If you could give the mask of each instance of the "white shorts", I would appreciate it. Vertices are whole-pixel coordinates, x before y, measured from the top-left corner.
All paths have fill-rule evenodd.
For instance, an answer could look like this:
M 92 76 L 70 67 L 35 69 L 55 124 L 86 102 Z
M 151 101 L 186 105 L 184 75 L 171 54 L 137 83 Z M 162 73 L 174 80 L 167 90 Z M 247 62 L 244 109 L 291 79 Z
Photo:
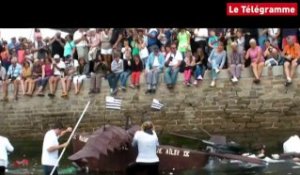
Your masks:
M 104 55 L 111 55 L 112 53 L 112 49 L 101 49 L 101 54 Z
M 74 76 L 73 79 L 73 84 L 78 84 L 76 83 L 80 84 L 82 83 L 82 82 L 86 77 L 86 75 L 76 75 L 78 76 Z

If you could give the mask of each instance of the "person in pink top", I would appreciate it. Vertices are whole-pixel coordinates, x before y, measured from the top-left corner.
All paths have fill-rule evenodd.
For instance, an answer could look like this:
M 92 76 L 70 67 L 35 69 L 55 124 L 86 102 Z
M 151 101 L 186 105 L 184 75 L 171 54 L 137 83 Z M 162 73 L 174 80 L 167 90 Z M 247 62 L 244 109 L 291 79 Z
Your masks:
M 25 53 L 26 55 L 25 49 L 23 44 L 20 44 L 20 46 L 17 52 L 18 62 L 19 64 L 23 65 L 25 62 Z
M 265 61 L 263 56 L 262 49 L 258 46 L 257 45 L 256 40 L 252 38 L 249 42 L 250 46 L 246 54 L 246 60 L 250 58 L 251 60 L 251 64 L 252 68 L 255 78 L 253 82 L 257 84 L 260 83 L 260 79 L 263 69 L 264 65 L 264 61 Z
M 184 79 L 184 82 L 186 86 L 190 86 L 191 84 L 192 68 L 192 67 L 195 63 L 195 58 L 193 56 L 191 51 L 190 50 L 186 52 L 186 56 L 184 61 L 185 61 Z

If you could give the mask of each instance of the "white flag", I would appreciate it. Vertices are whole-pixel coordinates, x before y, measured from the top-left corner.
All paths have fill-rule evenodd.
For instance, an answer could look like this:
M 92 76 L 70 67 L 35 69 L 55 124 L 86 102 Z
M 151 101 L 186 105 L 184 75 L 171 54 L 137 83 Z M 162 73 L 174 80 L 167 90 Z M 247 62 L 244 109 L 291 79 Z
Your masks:
M 164 105 L 159 102 L 159 100 L 155 99 L 154 98 L 151 105 L 151 109 L 152 108 L 160 110 Z
M 121 108 L 121 106 L 122 100 L 116 99 L 114 97 L 108 96 L 106 98 L 106 108 L 109 109 L 116 109 L 120 110 Z

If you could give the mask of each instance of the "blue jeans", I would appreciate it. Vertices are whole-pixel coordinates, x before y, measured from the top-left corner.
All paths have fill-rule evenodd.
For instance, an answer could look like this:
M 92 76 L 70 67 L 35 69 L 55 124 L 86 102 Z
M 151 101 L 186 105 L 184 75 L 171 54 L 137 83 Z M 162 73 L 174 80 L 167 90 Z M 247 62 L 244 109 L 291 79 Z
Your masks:
M 165 81 L 167 85 L 175 85 L 176 83 L 179 70 L 179 68 L 178 67 L 174 69 L 172 68 L 174 67 L 168 67 L 165 72 Z
M 203 76 L 203 66 L 201 65 L 196 65 L 194 72 L 194 76 L 196 80 L 199 75 Z
M 117 87 L 117 86 L 121 73 L 110 73 L 107 78 L 108 80 L 109 85 L 111 89 L 115 90 Z
M 130 77 L 131 72 L 130 69 L 129 71 L 125 71 L 120 74 L 120 78 L 121 84 L 122 87 L 126 87 L 127 82 L 129 75 Z
M 148 58 L 149 57 L 144 57 L 146 58 L 141 58 L 141 60 L 143 64 L 143 69 L 147 68 L 146 67 L 146 65 Z

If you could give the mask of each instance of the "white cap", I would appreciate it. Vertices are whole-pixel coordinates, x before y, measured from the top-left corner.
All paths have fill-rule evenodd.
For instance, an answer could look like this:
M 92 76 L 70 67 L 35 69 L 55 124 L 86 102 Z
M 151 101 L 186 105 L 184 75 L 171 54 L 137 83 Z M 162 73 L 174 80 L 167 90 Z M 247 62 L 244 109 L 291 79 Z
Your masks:
M 54 57 L 54 59 L 60 59 L 60 56 L 57 54 L 55 54 Z

